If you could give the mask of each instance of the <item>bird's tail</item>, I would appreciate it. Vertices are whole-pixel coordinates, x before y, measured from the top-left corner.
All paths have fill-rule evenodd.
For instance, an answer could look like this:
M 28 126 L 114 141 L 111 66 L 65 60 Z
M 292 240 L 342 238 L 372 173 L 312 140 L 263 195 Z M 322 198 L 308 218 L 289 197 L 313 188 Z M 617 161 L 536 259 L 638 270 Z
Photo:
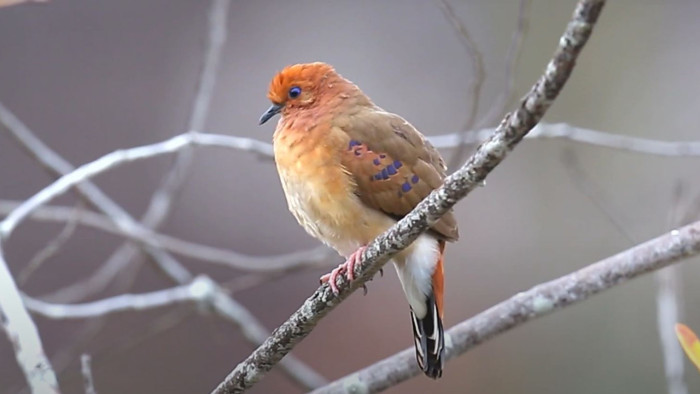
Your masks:
M 425 298 L 425 310 L 426 312 L 422 318 L 418 318 L 413 309 L 411 309 L 411 318 L 413 325 L 413 330 L 417 361 L 419 366 L 427 376 L 433 379 L 441 378 L 442 374 L 444 350 L 444 332 L 442 323 L 443 313 L 443 302 L 444 280 L 443 260 L 445 241 L 438 241 L 439 249 L 439 256 L 432 277 L 431 293 Z

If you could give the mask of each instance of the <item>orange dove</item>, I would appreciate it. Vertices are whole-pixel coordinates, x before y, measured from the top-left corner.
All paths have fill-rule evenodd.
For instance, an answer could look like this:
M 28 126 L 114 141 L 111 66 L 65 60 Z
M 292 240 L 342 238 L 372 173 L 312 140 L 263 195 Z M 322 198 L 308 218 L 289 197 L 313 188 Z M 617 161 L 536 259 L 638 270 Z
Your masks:
M 337 294 L 336 278 L 344 273 L 349 281 L 354 279 L 354 268 L 367 244 L 407 214 L 432 191 L 443 183 L 446 167 L 438 151 L 406 120 L 377 106 L 354 84 L 340 75 L 328 64 L 318 62 L 288 66 L 276 75 L 270 83 L 268 97 L 273 104 L 260 118 L 261 125 L 277 114 L 281 114 L 273 138 L 275 160 L 289 209 L 302 227 L 311 235 L 332 247 L 348 260 L 321 278 Z M 441 377 L 444 360 L 443 303 L 444 281 L 443 261 L 445 242 L 458 240 L 458 227 L 452 212 L 444 216 L 407 248 L 392 258 L 410 308 L 417 362 L 426 375 L 434 379 Z

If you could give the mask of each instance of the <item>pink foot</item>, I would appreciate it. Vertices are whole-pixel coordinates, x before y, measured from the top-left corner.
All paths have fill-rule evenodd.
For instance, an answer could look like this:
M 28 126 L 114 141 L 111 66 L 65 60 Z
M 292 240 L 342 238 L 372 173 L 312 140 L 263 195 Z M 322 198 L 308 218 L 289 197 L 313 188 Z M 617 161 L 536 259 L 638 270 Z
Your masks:
M 339 290 L 336 284 L 337 277 L 345 272 L 349 282 L 355 279 L 354 274 L 354 267 L 361 257 L 362 253 L 366 250 L 367 246 L 362 246 L 350 255 L 344 263 L 333 269 L 330 273 L 324 275 L 319 279 L 323 283 L 329 283 L 330 287 L 334 294 L 338 294 Z

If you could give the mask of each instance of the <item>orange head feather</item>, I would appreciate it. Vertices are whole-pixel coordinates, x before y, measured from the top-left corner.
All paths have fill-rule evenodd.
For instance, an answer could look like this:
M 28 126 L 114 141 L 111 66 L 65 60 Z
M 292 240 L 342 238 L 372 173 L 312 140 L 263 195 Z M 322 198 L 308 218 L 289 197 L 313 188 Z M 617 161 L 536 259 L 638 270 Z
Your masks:
M 289 65 L 275 75 L 270 83 L 267 96 L 273 104 L 263 115 L 260 120 L 261 125 L 281 111 L 285 115 L 295 110 L 308 108 L 323 101 L 324 97 L 338 96 L 343 93 L 348 93 L 359 90 L 356 86 L 339 75 L 331 65 L 320 62 Z
M 275 104 L 286 104 L 307 103 L 313 100 L 313 93 L 319 89 L 322 85 L 323 80 L 337 75 L 333 67 L 325 63 L 319 62 L 314 63 L 298 64 L 288 66 L 274 76 L 269 86 L 268 97 L 271 102 Z M 293 86 L 300 88 L 301 92 L 298 96 L 294 96 L 290 90 Z

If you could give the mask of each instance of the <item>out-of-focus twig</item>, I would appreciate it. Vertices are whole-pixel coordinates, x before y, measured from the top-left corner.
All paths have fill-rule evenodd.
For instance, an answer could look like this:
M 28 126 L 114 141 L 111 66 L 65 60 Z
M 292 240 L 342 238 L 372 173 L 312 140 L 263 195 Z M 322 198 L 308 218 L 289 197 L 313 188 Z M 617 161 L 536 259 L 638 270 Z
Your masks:
M 456 14 L 454 9 L 447 0 L 439 0 L 439 5 L 445 16 L 459 36 L 464 47 L 472 63 L 472 71 L 470 91 L 471 95 L 470 106 L 467 113 L 467 117 L 462 132 L 458 133 L 460 141 L 452 155 L 448 165 L 449 168 L 455 168 L 461 165 L 466 151 L 467 145 L 464 141 L 466 133 L 474 128 L 481 98 L 481 88 L 485 79 L 485 75 L 483 57 L 481 53 L 465 25 Z
M 646 273 L 664 268 L 669 265 L 700 253 L 700 222 L 695 222 L 648 241 L 557 279 L 536 286 L 518 294 L 457 325 L 446 331 L 445 349 L 446 359 L 450 360 L 503 332 L 510 330 L 538 317 L 551 313 L 584 300 L 593 295 Z M 351 392 L 375 393 L 388 388 L 419 374 L 420 370 L 415 362 L 413 349 L 407 349 L 351 374 L 315 391 L 316 394 L 344 393 Z
M 206 276 L 199 276 L 189 283 L 168 289 L 141 294 L 124 294 L 96 301 L 80 304 L 56 304 L 43 301 L 24 295 L 23 297 L 26 307 L 33 312 L 52 319 L 77 319 L 92 318 L 114 313 L 129 311 L 139 311 L 173 305 L 184 302 L 196 302 L 214 310 L 217 314 L 238 326 L 245 338 L 254 343 L 261 343 L 268 337 L 269 333 L 255 317 L 247 309 L 227 295 L 216 283 Z M 284 369 L 288 375 L 308 388 L 315 388 L 328 383 L 323 377 L 294 357 L 288 357 L 283 364 Z
M 80 359 L 81 361 L 81 372 L 83 379 L 85 394 L 97 394 L 97 392 L 94 385 L 94 381 L 92 373 L 91 363 L 91 359 L 90 355 L 86 354 L 82 354 Z
M 24 304 L 32 312 L 51 319 L 79 319 L 92 318 L 125 311 L 140 311 L 162 307 L 184 302 L 206 302 L 208 298 L 212 297 L 216 287 L 209 278 L 199 276 L 188 284 L 162 290 L 141 294 L 124 294 L 96 301 L 79 304 L 58 304 L 45 302 L 23 294 Z
M 207 45 L 198 82 L 198 86 L 187 127 L 189 133 L 197 133 L 205 128 L 210 105 L 213 94 L 220 59 L 227 35 L 227 25 L 230 0 L 211 0 L 211 5 L 209 11 L 209 31 Z M 150 228 L 155 229 L 164 221 L 171 209 L 173 202 L 185 179 L 192 161 L 192 151 L 189 146 L 178 151 L 172 167 L 164 179 L 161 185 L 155 192 L 144 215 L 143 223 Z
M 660 342 L 662 351 L 668 394 L 688 394 L 688 389 L 684 377 L 684 359 L 683 352 L 676 339 L 675 327 L 676 323 L 683 320 L 683 296 L 680 284 L 680 266 L 672 266 L 656 272 L 657 294 L 656 300 L 657 308 L 657 322 Z M 667 226 L 671 228 L 689 223 L 699 216 L 695 204 L 686 202 L 686 190 L 683 183 L 678 181 L 674 189 L 671 207 L 669 211 Z
M 527 32 L 531 0 L 520 0 L 519 4 L 517 24 L 505 57 L 505 90 L 499 94 L 495 101 L 491 106 L 487 114 L 477 123 L 476 128 L 479 129 L 484 127 L 491 126 L 501 118 L 511 103 L 513 96 L 515 84 L 515 71 L 520 55 L 524 38 Z
M 73 166 L 44 143 L 19 119 L 0 102 L 0 122 L 17 142 L 23 148 L 43 167 L 53 176 L 59 176 L 64 175 L 74 170 Z M 127 231 L 142 230 L 143 226 L 137 222 L 121 207 L 100 190 L 97 186 L 89 181 L 76 185 L 76 190 L 88 203 L 104 213 L 119 227 Z M 189 277 L 186 271 L 170 256 L 162 251 L 152 247 L 142 245 L 151 258 L 155 261 L 159 268 L 169 276 L 180 281 L 186 281 Z M 119 272 L 123 267 L 116 267 L 115 272 Z M 4 236 L 0 234 L 0 240 Z
M 337 254 L 325 246 L 320 246 L 307 250 L 297 251 L 278 255 L 262 256 L 251 256 L 231 250 L 224 249 L 184 240 L 174 237 L 149 231 L 147 235 L 130 233 L 116 227 L 110 219 L 104 215 L 89 211 L 61 206 L 42 206 L 33 211 L 30 217 L 36 220 L 63 222 L 70 221 L 131 239 L 140 239 L 147 244 L 183 256 L 240 270 L 263 273 L 287 272 L 302 268 L 327 266 L 330 259 Z M 23 203 L 18 201 L 0 200 L 0 216 L 7 215 Z
M 230 0 L 211 0 L 208 16 L 209 20 L 207 46 L 205 50 L 195 96 L 187 128 L 190 133 L 196 133 L 205 127 L 215 83 L 219 61 L 226 40 L 227 32 L 228 9 L 230 4 Z M 185 147 L 178 152 L 171 168 L 153 195 L 145 212 L 142 219 L 143 226 L 149 229 L 156 229 L 160 227 L 167 217 L 177 196 L 181 190 L 191 165 L 193 153 L 189 147 Z M 127 243 L 120 246 L 108 259 L 105 265 L 114 266 L 125 266 L 129 261 L 139 265 L 140 257 L 139 250 L 131 244 Z
M 24 285 L 31 275 L 38 269 L 48 260 L 57 254 L 73 235 L 77 227 L 77 220 L 81 211 L 80 204 L 76 204 L 66 221 L 65 225 L 61 230 L 47 245 L 34 255 L 22 270 L 17 274 L 17 281 L 19 285 Z M 3 203 L 0 200 L 0 205 Z
M 620 210 L 614 208 L 612 203 L 605 195 L 601 187 L 588 176 L 579 162 L 575 151 L 567 149 L 562 154 L 562 166 L 566 171 L 570 178 L 575 188 L 590 200 L 591 202 L 629 243 L 629 245 L 633 245 L 637 243 L 637 238 L 632 235 L 618 213 Z
M 538 125 L 524 138 L 529 139 L 544 139 L 555 138 L 569 140 L 590 145 L 637 153 L 674 157 L 695 156 L 700 156 L 700 140 L 690 141 L 666 141 L 620 135 L 573 126 L 565 123 L 559 123 L 553 124 L 543 123 Z M 453 148 L 461 142 L 457 133 L 448 134 L 428 137 L 430 141 L 436 148 Z M 466 133 L 465 144 L 476 144 L 486 140 L 494 129 L 488 128 Z
M 197 133 L 184 133 L 158 143 L 122 150 L 117 150 L 94 161 L 81 166 L 73 171 L 61 177 L 50 185 L 31 197 L 9 214 L 0 224 L 0 237 L 7 237 L 18 224 L 37 208 L 73 187 L 99 174 L 124 164 L 178 151 L 188 146 L 229 146 L 230 141 L 226 136 Z M 146 236 L 151 232 L 141 226 L 134 228 L 130 226 L 126 229 L 131 233 L 142 234 Z

